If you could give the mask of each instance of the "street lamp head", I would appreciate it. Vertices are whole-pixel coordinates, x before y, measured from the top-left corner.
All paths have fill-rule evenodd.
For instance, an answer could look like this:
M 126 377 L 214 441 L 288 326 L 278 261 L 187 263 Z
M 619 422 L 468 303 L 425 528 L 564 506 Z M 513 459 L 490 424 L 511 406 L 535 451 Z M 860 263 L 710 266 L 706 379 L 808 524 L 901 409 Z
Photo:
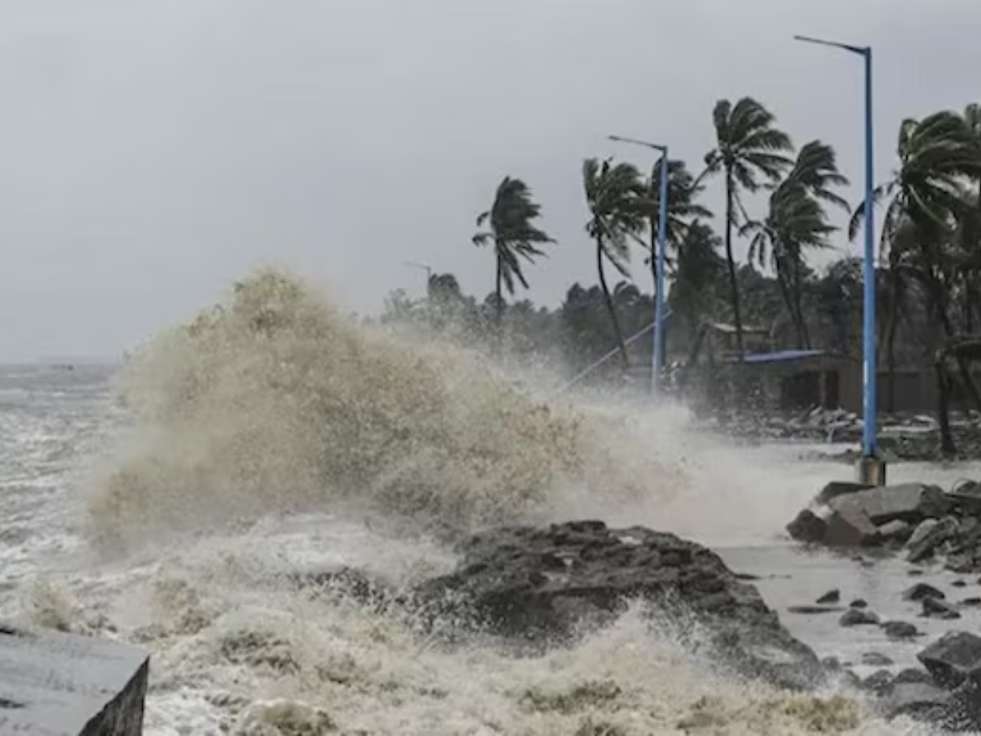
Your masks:
M 609 135 L 607 139 L 617 142 L 629 143 L 643 146 L 657 150 L 663 153 L 667 151 L 667 146 L 632 138 L 613 135 Z
M 826 40 L 802 35 L 794 35 L 794 40 L 814 44 L 834 47 L 839 48 L 862 55 L 867 55 L 871 51 L 870 47 L 860 47 L 839 42 Z

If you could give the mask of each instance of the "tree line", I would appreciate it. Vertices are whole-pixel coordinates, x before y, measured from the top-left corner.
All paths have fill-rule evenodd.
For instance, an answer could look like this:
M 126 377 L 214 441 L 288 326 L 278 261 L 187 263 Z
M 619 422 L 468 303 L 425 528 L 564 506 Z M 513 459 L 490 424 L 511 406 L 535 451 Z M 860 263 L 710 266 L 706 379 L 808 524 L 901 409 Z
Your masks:
M 684 160 L 668 161 L 668 300 L 673 314 L 668 335 L 674 352 L 688 344 L 705 321 L 724 321 L 733 324 L 738 355 L 744 354 L 744 325 L 757 324 L 772 330 L 777 346 L 808 348 L 815 346 L 855 354 L 860 346 L 861 261 L 839 257 L 819 272 L 812 264 L 815 252 L 832 248 L 836 231 L 828 212 L 833 208 L 851 214 L 847 236 L 857 238 L 867 205 L 879 208 L 883 216 L 876 273 L 880 313 L 877 339 L 891 374 L 899 363 L 922 363 L 949 341 L 974 333 L 981 291 L 981 106 L 971 103 L 962 112 L 944 111 L 900 123 L 892 175 L 875 188 L 872 201 L 851 205 L 840 193 L 848 183 L 831 146 L 815 139 L 796 149 L 767 107 L 747 96 L 734 102 L 719 100 L 712 113 L 715 138 L 695 174 Z M 616 348 L 623 368 L 630 364 L 625 338 L 651 322 L 652 298 L 632 283 L 629 266 L 633 251 L 640 250 L 653 275 L 655 238 L 658 231 L 660 160 L 647 176 L 630 163 L 588 158 L 581 167 L 586 206 L 584 228 L 594 245 L 597 286 L 572 285 L 558 310 L 537 309 L 528 301 L 506 302 L 520 288 L 529 289 L 528 272 L 556 244 L 541 224 L 542 212 L 525 181 L 507 175 L 498 186 L 489 209 L 478 215 L 472 244 L 491 250 L 495 272 L 494 291 L 482 304 L 461 294 L 451 274 L 431 277 L 428 299 L 446 309 L 452 302 L 477 333 L 499 340 L 506 322 L 533 343 L 574 353 L 573 366 Z M 704 185 L 713 178 L 722 178 L 721 235 L 716 232 Z M 400 293 L 390 297 L 385 319 L 420 312 Z M 748 241 L 746 261 L 738 262 L 732 249 L 736 237 Z M 973 385 L 962 363 L 961 380 L 973 392 Z M 620 280 L 611 288 L 607 270 L 612 268 Z

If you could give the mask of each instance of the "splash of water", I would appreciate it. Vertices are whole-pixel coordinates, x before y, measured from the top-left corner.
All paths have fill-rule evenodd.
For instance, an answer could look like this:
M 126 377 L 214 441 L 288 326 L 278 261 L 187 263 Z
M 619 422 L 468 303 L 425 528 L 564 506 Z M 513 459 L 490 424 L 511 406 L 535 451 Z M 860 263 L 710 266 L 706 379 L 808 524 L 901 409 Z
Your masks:
M 414 343 L 385 330 L 364 327 L 342 316 L 295 277 L 264 270 L 237 285 L 227 303 L 199 315 L 193 322 L 158 336 L 131 360 L 122 379 L 123 396 L 139 423 L 138 442 L 101 484 L 90 505 L 94 532 L 103 539 L 138 538 L 159 529 L 192 529 L 280 510 L 333 509 L 352 504 L 457 530 L 530 516 L 545 507 L 556 488 L 601 490 L 605 497 L 637 498 L 650 490 L 650 478 L 657 478 L 661 492 L 669 491 L 675 471 L 623 446 L 621 418 L 537 402 L 478 353 L 438 342 Z

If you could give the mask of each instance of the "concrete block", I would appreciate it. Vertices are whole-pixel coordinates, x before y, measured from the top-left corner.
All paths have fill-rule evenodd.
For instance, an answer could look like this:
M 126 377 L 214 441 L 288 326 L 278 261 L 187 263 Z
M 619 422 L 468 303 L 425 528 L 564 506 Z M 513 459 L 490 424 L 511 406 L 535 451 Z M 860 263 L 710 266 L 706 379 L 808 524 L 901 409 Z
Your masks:
M 144 701 L 147 684 L 149 662 L 147 653 L 134 647 L 116 642 L 56 632 L 31 632 L 0 624 L 0 734 L 21 734 L 28 736 L 140 736 L 142 732 Z

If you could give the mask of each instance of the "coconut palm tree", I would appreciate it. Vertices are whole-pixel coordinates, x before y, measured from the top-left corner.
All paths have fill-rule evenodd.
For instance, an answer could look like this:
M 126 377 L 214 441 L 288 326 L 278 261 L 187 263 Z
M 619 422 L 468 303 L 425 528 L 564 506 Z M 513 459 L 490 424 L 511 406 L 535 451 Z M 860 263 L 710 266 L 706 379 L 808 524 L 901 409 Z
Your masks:
M 498 186 L 491 209 L 480 214 L 475 222 L 479 228 L 488 223 L 490 230 L 476 232 L 471 241 L 476 245 L 481 246 L 490 243 L 494 244 L 496 267 L 495 290 L 495 307 L 497 324 L 500 325 L 503 309 L 502 284 L 513 296 L 516 278 L 525 289 L 529 288 L 519 256 L 532 263 L 537 257 L 546 255 L 538 246 L 542 244 L 555 242 L 546 233 L 533 225 L 532 221 L 540 216 L 540 206 L 532 200 L 530 189 L 522 180 L 506 176 Z
M 741 211 L 740 188 L 754 193 L 761 185 L 760 176 L 766 181 L 775 182 L 792 163 L 783 153 L 791 149 L 790 139 L 785 133 L 774 127 L 775 117 L 759 103 L 750 97 L 743 97 L 734 106 L 727 100 L 720 100 L 714 108 L 713 117 L 717 140 L 716 147 L 705 156 L 706 176 L 720 172 L 724 173 L 726 219 L 725 246 L 738 351 L 741 357 L 743 353 L 742 328 L 736 267 L 732 249 L 732 229 L 738 224 Z
M 951 111 L 940 111 L 921 120 L 907 119 L 900 126 L 897 150 L 899 165 L 890 179 L 874 189 L 871 202 L 862 202 L 853 215 L 848 231 L 853 239 L 863 223 L 865 207 L 883 203 L 884 213 L 880 245 L 880 258 L 887 255 L 891 268 L 898 265 L 923 284 L 931 318 L 949 339 L 954 333 L 948 310 L 949 295 L 952 291 L 945 266 L 949 264 L 949 240 L 959 218 L 970 214 L 971 208 L 965 195 L 964 180 L 981 178 L 981 151 L 965 118 Z M 959 361 L 962 380 L 980 409 L 981 400 L 965 362 Z M 891 301 L 899 304 L 898 294 Z M 897 279 L 891 279 L 890 284 L 898 284 Z
M 834 191 L 835 187 L 847 185 L 848 180 L 838 171 L 833 148 L 815 139 L 802 147 L 791 170 L 783 180 L 775 186 L 769 199 L 767 216 L 762 221 L 752 220 L 746 222 L 740 230 L 741 235 L 752 234 L 748 258 L 758 257 L 761 266 L 766 264 L 768 252 L 783 298 L 796 329 L 800 348 L 810 347 L 810 339 L 802 308 L 804 263 L 804 252 L 808 249 L 823 249 L 832 247 L 827 237 L 837 228 L 829 225 L 823 203 L 832 203 L 848 210 L 848 203 Z
M 636 237 L 644 229 L 644 214 L 639 200 L 647 193 L 638 170 L 627 162 L 612 165 L 609 158 L 600 164 L 597 159 L 591 158 L 584 161 L 582 170 L 583 182 L 590 218 L 586 225 L 586 232 L 596 241 L 596 258 L 599 281 L 614 330 L 624 369 L 628 368 L 629 362 L 623 335 L 605 275 L 604 262 L 608 261 L 624 276 L 629 276 L 627 265 L 629 258 L 629 237 Z

